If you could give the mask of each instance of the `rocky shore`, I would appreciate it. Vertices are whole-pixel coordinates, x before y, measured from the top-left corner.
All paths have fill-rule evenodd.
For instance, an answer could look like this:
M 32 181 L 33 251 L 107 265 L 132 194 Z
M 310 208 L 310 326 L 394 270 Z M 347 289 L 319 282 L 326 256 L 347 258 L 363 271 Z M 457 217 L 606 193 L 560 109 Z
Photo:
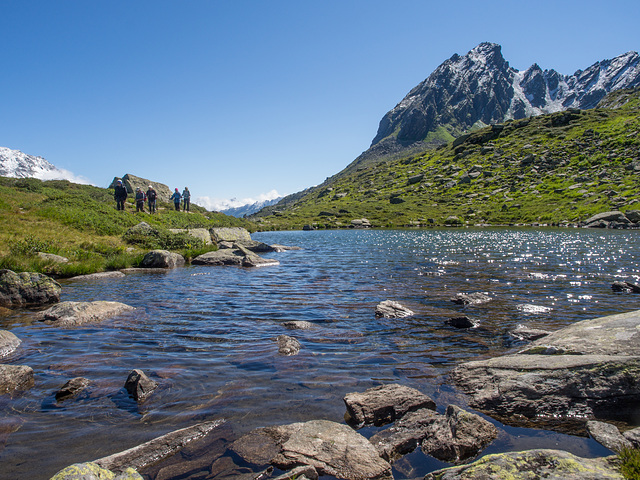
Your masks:
M 464 394 L 465 402 L 438 404 L 425 393 L 405 385 L 384 383 L 366 390 L 347 393 L 344 397 L 344 424 L 323 419 L 260 427 L 237 437 L 226 434 L 226 420 L 219 418 L 170 433 L 132 449 L 62 469 L 52 480 L 170 478 L 314 479 L 323 476 L 351 480 L 393 478 L 393 467 L 405 456 L 416 451 L 452 466 L 426 475 L 425 479 L 504 478 L 555 478 L 596 479 L 621 478 L 618 456 L 586 459 L 560 450 L 532 450 L 481 456 L 487 447 L 499 437 L 499 422 L 511 425 L 538 425 L 548 428 L 583 430 L 614 453 L 623 448 L 640 448 L 640 429 L 632 429 L 640 399 L 640 311 L 581 321 L 552 333 L 522 329 L 513 334 L 533 341 L 515 352 L 495 358 L 461 364 L 451 374 L 451 382 Z M 88 323 L 97 324 L 110 318 L 135 314 L 135 308 L 118 302 L 60 302 L 60 285 L 46 276 L 0 271 L 0 299 L 5 308 L 41 308 L 32 314 L 33 321 L 46 327 L 74 328 Z M 275 260 L 259 257 L 257 252 L 281 251 L 292 247 L 266 245 L 246 238 L 219 238 L 215 239 L 220 250 L 202 257 L 200 265 L 231 265 L 251 267 L 278 264 Z M 0 365 L 0 395 L 17 395 L 33 386 L 37 379 L 28 365 Z M 141 405 L 154 395 L 158 384 L 137 368 L 123 374 L 123 388 L 132 400 Z M 144 272 L 179 268 L 183 263 L 170 252 L 151 251 Z M 78 377 L 70 379 L 54 396 L 59 404 L 81 394 L 92 384 L 90 379 Z M 377 306 L 373 316 L 399 320 L 414 315 L 413 311 L 390 299 Z M 10 355 L 21 347 L 21 340 L 11 332 L 0 329 L 0 359 Z M 278 356 L 296 356 L 302 347 L 294 336 L 281 335 L 276 338 Z M 487 294 L 458 294 L 450 301 L 464 305 L 475 305 L 493 301 Z M 475 328 L 475 324 L 457 317 L 446 324 L 456 328 Z M 311 329 L 309 322 L 287 322 L 290 330 Z M 109 280 L 109 276 L 91 276 L 77 281 Z

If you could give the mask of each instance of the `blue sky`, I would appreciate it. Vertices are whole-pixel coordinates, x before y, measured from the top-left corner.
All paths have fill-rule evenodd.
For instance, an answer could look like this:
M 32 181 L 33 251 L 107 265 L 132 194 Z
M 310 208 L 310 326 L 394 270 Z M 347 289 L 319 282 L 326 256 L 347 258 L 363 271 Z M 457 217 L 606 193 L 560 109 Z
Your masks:
M 3 98 L 0 120 L 0 145 L 37 156 L 105 188 L 114 177 L 130 173 L 167 184 L 171 188 L 189 186 L 194 197 L 207 197 L 211 208 L 221 199 L 257 199 L 275 190 L 283 196 L 317 184 L 344 168 L 370 145 L 382 116 L 453 53 L 464 54 L 483 41 L 498 42 L 509 65 L 523 71 L 533 63 L 567 74 L 640 47 L 640 4 L 637 0 L 583 1 L 464 1 L 432 2 L 425 0 L 326 0 L 313 2 L 301 0 L 127 0 L 0 0 L 0 88 Z

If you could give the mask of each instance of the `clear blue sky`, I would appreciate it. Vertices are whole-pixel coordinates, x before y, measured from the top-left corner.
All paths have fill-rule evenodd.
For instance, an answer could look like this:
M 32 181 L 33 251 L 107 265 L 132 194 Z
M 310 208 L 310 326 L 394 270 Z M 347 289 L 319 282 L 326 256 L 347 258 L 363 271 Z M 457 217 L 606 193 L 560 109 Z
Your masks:
M 273 190 L 283 195 L 309 188 L 341 170 L 370 145 L 382 116 L 453 53 L 464 54 L 484 40 L 501 44 L 504 58 L 521 71 L 534 63 L 567 74 L 640 47 L 640 4 L 639 0 L 521 2 L 517 0 L 435 2 L 424 0 L 253 0 L 0 0 L 0 88 L 3 98 L 0 120 L 0 145 L 39 156 L 100 186 L 107 186 L 115 176 L 130 173 L 165 183 L 172 188 L 189 186 L 193 196 L 213 199 L 254 198 Z

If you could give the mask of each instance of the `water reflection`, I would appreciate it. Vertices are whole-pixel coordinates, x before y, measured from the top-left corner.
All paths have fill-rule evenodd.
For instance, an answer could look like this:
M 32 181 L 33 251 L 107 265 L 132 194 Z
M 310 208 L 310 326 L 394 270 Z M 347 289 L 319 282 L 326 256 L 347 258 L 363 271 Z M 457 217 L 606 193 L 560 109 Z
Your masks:
M 640 309 L 640 296 L 613 293 L 609 285 L 618 278 L 637 282 L 640 276 L 638 232 L 537 229 L 450 230 L 273 232 L 253 235 L 258 241 L 301 246 L 304 250 L 270 254 L 281 262 L 279 266 L 256 269 L 188 267 L 161 274 L 130 274 L 123 278 L 89 282 L 64 281 L 63 300 L 115 300 L 138 307 L 135 313 L 96 325 L 70 330 L 32 323 L 29 312 L 18 312 L 0 318 L 0 326 L 22 338 L 23 346 L 4 363 L 31 365 L 37 375 L 35 387 L 17 398 L 0 397 L 0 460 L 0 468 L 8 478 L 32 478 L 35 470 L 47 478 L 65 465 L 103 456 L 195 422 L 224 417 L 233 425 L 233 435 L 264 425 L 318 419 L 342 422 L 344 394 L 388 382 L 400 382 L 433 396 L 440 408 L 463 401 L 447 383 L 447 374 L 458 362 L 495 356 L 523 344 L 508 333 L 520 324 L 552 330 L 582 319 Z M 537 445 L 565 449 L 588 457 L 602 452 L 591 440 L 536 430 L 501 427 L 501 437 L 487 452 Z M 132 368 L 141 368 L 161 385 L 158 390 L 139 408 L 121 390 Z M 53 405 L 52 394 L 73 376 L 85 376 L 93 382 L 86 395 L 62 405 Z M 397 300 L 415 312 L 416 316 L 394 320 L 374 318 L 375 304 L 387 299 Z M 395 475 L 419 476 L 439 466 L 415 452 L 398 464 Z M 296 357 L 278 356 L 275 337 L 284 334 L 296 336 L 303 348 Z M 449 300 L 458 293 L 485 292 L 494 299 L 483 305 L 455 305 Z M 447 317 L 464 314 L 480 324 L 478 328 L 463 331 L 443 324 Z M 311 330 L 288 330 L 283 323 L 302 319 L 315 324 Z

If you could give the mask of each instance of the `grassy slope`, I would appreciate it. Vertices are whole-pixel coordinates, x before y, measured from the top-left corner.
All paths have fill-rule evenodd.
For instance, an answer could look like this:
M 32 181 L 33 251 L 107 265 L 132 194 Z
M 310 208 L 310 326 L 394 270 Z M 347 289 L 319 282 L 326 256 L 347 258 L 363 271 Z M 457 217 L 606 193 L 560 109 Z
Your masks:
M 465 224 L 557 223 L 581 221 L 596 213 L 614 209 L 640 209 L 640 95 L 636 92 L 624 106 L 614 109 L 562 112 L 505 123 L 501 132 L 495 127 L 484 128 L 437 149 L 359 169 L 311 191 L 285 208 L 276 207 L 253 218 L 264 229 L 296 229 L 308 224 L 329 228 L 347 227 L 353 219 L 365 217 L 376 227 L 389 227 L 444 224 L 449 216 L 456 215 Z
M 125 211 L 116 211 L 112 190 L 60 181 L 42 181 L 34 179 L 20 179 L 0 177 L 0 268 L 41 271 L 63 275 L 72 275 L 128 266 L 135 263 L 141 252 L 146 251 L 149 247 L 173 245 L 184 251 L 202 246 L 195 242 L 171 236 L 167 229 L 224 226 L 241 226 L 254 231 L 254 225 L 248 221 L 211 212 L 192 204 L 192 213 L 175 212 L 172 205 L 159 202 L 159 213 L 154 215 L 136 213 L 133 204 L 129 203 Z M 158 240 L 145 244 L 127 243 L 123 237 L 127 229 L 143 221 L 158 229 L 164 235 Z M 37 260 L 33 254 L 37 251 L 55 253 L 69 258 L 69 264 L 57 265 Z

